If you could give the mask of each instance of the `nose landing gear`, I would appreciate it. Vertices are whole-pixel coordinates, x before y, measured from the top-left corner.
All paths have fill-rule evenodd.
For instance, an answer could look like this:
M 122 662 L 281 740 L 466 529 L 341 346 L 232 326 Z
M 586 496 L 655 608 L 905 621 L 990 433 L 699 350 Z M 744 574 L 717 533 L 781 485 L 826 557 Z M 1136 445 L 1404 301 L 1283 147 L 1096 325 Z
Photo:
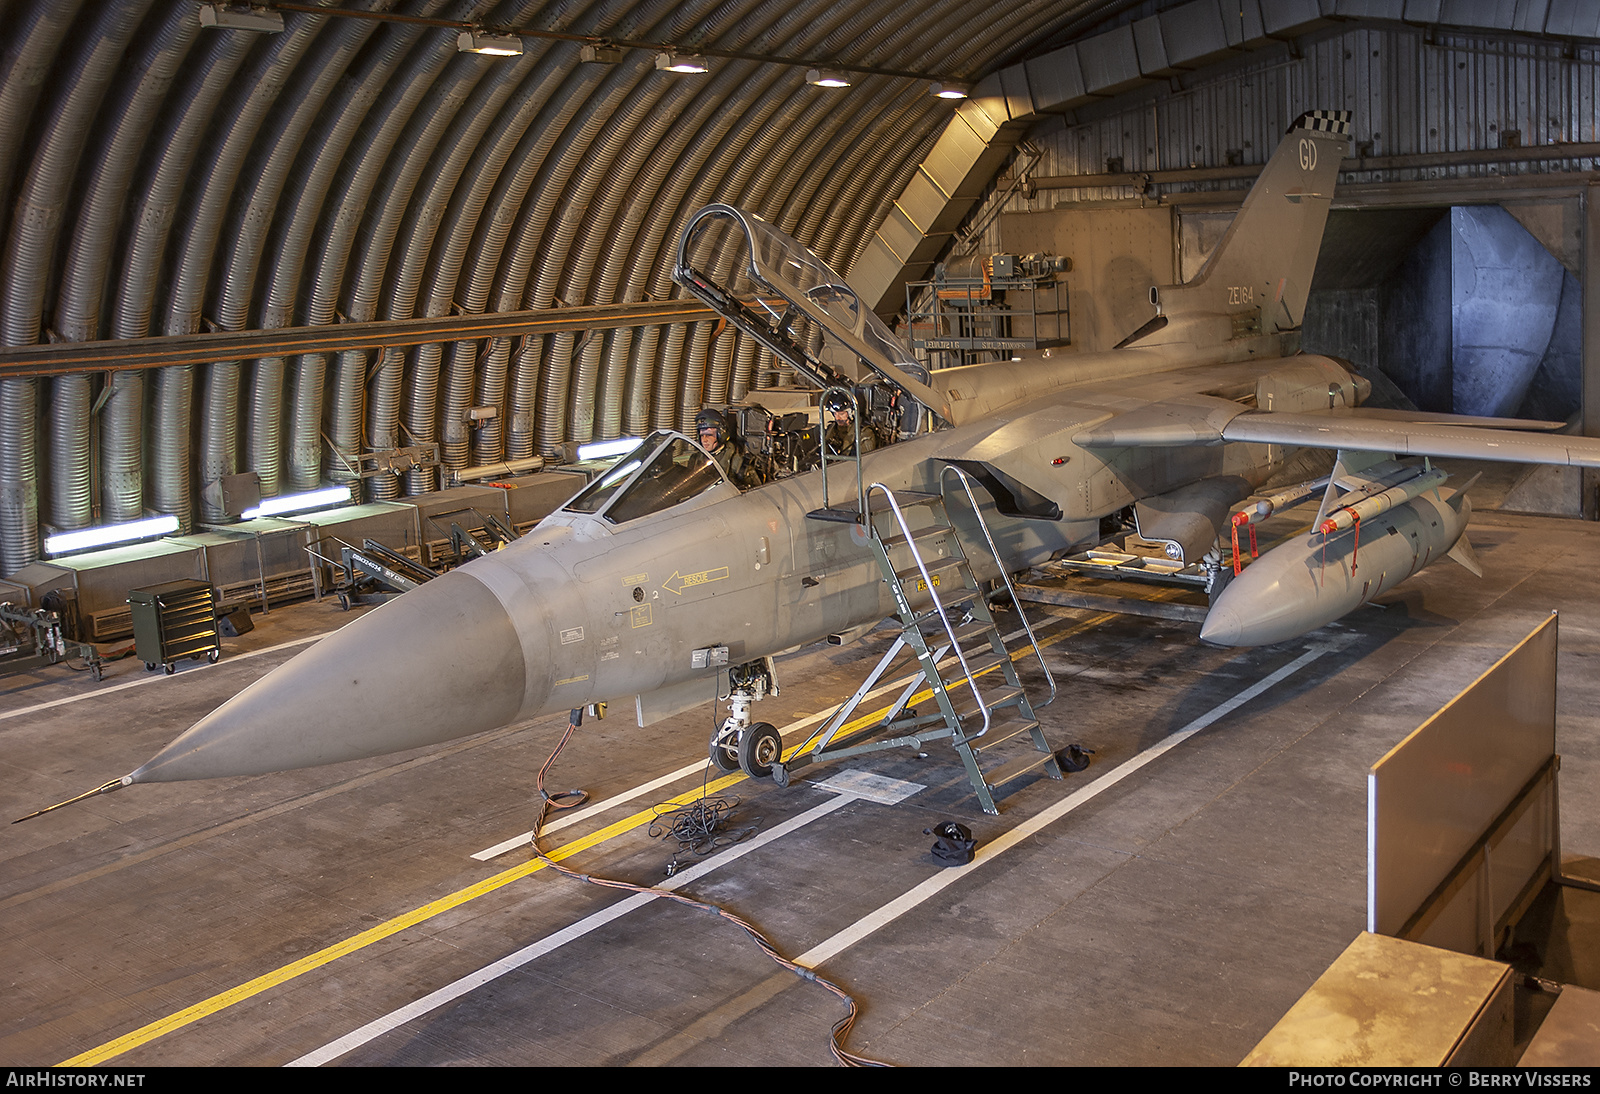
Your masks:
M 773 725 L 763 722 L 751 723 L 750 705 L 767 694 L 778 695 L 770 657 L 732 667 L 730 674 L 729 715 L 712 734 L 708 756 L 717 769 L 731 773 L 737 769 L 754 778 L 774 777 L 782 786 L 788 781 L 775 774 L 782 770 L 781 760 L 783 748 L 781 736 Z

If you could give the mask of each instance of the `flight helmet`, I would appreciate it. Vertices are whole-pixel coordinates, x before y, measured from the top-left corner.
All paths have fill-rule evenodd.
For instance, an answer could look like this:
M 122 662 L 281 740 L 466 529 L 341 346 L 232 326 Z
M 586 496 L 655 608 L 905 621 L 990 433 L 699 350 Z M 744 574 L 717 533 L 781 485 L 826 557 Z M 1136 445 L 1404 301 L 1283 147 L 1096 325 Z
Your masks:
M 697 413 L 695 421 L 697 438 L 706 431 L 715 429 L 718 445 L 725 443 L 729 440 L 731 434 L 726 416 L 716 409 L 706 408 Z
M 831 390 L 825 393 L 822 401 L 823 409 L 830 414 L 840 411 L 854 412 L 854 400 L 843 391 Z

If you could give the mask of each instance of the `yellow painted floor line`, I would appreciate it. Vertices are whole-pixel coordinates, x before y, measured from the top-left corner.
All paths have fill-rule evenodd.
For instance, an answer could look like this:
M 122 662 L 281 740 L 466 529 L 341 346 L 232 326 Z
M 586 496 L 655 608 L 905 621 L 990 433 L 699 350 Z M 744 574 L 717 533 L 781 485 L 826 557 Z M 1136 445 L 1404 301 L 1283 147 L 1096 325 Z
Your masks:
M 58 1066 L 91 1066 L 98 1065 L 381 940 L 490 893 L 545 868 L 546 863 L 536 858 L 480 881 L 202 1001 L 61 1062 Z M 648 824 L 657 818 L 659 806 L 653 806 L 552 851 L 549 858 L 560 861 Z M 690 804 L 704 794 L 717 793 L 747 778 L 741 773 L 733 773 L 671 799 L 666 805 L 677 806 Z M 1114 613 L 1101 613 L 1038 641 L 1041 650 L 1114 618 Z M 887 707 L 851 722 L 846 729 L 868 725 L 887 711 Z M 1024 647 L 1012 656 L 1012 661 L 1032 653 L 1032 647 Z M 915 702 L 932 696 L 930 691 L 918 694 Z M 784 756 L 789 757 L 803 745 L 789 749 Z
M 547 867 L 544 862 L 535 858 L 403 914 L 300 959 L 149 1024 L 61 1063 L 57 1066 L 93 1066 L 106 1061 L 367 946 L 490 893 Z M 549 857 L 559 861 L 656 820 L 658 808 L 654 806 L 554 850 Z M 705 793 L 714 793 L 745 779 L 741 772 L 715 780 L 706 786 Z M 668 805 L 686 805 L 701 797 L 700 787 L 672 799 Z
M 1117 613 L 1104 612 L 1069 626 L 1046 638 L 1038 639 L 1036 645 L 1024 645 L 1008 657 L 1014 663 L 1033 654 L 1035 649 L 1042 650 L 1100 625 L 1114 618 Z M 864 715 L 850 721 L 835 732 L 834 736 L 847 738 L 858 729 L 865 728 L 882 719 L 890 708 L 884 707 L 871 714 Z M 800 743 L 785 750 L 782 759 L 787 761 L 814 742 L 820 734 L 820 728 Z M 932 698 L 933 690 L 925 689 L 914 694 L 905 702 L 908 707 Z M 997 665 L 974 673 L 976 678 L 999 670 Z M 906 678 L 887 686 L 891 688 L 902 685 Z M 832 714 L 821 723 L 825 727 Z M 948 658 L 941 665 L 949 663 L 952 659 Z

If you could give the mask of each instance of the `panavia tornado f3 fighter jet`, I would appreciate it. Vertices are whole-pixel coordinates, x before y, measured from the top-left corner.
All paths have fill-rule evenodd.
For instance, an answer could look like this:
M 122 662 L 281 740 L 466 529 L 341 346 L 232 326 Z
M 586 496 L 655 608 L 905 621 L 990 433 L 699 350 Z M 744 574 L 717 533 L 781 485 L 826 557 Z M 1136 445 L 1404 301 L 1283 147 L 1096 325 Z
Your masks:
M 1333 620 L 1445 555 L 1477 569 L 1463 533 L 1471 508 L 1425 457 L 1440 456 L 1600 467 L 1600 440 L 1539 433 L 1527 423 L 1359 409 L 1371 387 L 1337 359 L 1298 353 L 1301 319 L 1349 127 L 1347 112 L 1308 112 L 1295 121 L 1203 270 L 1187 285 L 1151 289 L 1158 316 L 1106 352 L 925 371 L 841 277 L 786 234 L 735 207 L 715 204 L 695 214 L 680 241 L 676 279 L 818 387 L 841 389 L 859 406 L 892 406 L 900 432 L 871 451 L 859 443 L 817 469 L 752 486 L 691 437 L 656 432 L 521 539 L 409 592 L 333 633 L 222 705 L 136 770 L 91 794 L 135 783 L 263 773 L 402 751 L 604 701 L 633 703 L 642 723 L 710 701 L 728 679 L 736 711 L 710 747 L 719 764 L 782 775 L 781 744 L 763 722 L 751 727 L 747 703 L 767 688 L 773 655 L 831 635 L 848 636 L 937 600 L 938 569 L 949 549 L 927 505 L 953 476 L 975 484 L 992 545 L 972 554 L 977 580 L 991 580 L 1100 541 L 1102 519 L 1131 510 L 1140 533 L 1181 563 L 1203 559 L 1235 527 L 1321 490 L 1324 503 L 1311 532 L 1268 552 L 1216 595 L 1202 638 L 1242 646 L 1284 640 Z M 1298 445 L 1338 451 L 1331 479 L 1241 507 Z M 944 621 L 954 648 L 971 613 Z

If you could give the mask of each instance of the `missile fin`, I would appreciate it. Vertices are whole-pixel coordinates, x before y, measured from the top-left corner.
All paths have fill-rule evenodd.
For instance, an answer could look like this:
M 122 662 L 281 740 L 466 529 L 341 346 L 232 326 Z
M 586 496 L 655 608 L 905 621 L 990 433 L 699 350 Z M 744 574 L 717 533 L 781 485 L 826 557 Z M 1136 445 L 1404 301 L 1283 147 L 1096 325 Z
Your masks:
M 1480 578 L 1484 576 L 1484 572 L 1464 532 L 1446 556 L 1457 562 L 1476 576 Z
M 1320 526 L 1342 494 L 1350 492 L 1351 486 L 1346 480 L 1390 459 L 1389 455 L 1339 449 L 1336 454 L 1334 467 L 1328 479 L 1322 502 L 1313 524 L 1314 528 Z
M 1462 512 L 1462 506 L 1465 501 L 1467 492 L 1478 480 L 1483 472 L 1477 472 L 1446 501 L 1457 513 Z

